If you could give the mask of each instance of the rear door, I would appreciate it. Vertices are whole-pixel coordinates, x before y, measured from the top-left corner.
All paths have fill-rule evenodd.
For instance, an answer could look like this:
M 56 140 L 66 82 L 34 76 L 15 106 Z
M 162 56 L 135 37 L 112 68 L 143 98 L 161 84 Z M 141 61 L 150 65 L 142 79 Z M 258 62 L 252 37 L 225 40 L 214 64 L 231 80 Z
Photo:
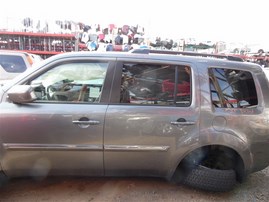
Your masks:
M 192 76 L 195 72 L 191 65 L 182 63 L 138 62 L 127 62 L 123 61 L 118 63 L 117 75 L 114 80 L 111 104 L 108 108 L 106 116 L 105 126 L 104 147 L 104 162 L 106 175 L 134 175 L 165 176 L 175 167 L 177 162 L 180 157 L 180 148 L 191 142 L 184 141 L 191 141 L 191 137 L 197 136 L 198 132 L 199 109 L 197 106 L 197 94 L 198 90 L 194 92 L 194 87 L 198 89 L 197 84 L 196 77 Z

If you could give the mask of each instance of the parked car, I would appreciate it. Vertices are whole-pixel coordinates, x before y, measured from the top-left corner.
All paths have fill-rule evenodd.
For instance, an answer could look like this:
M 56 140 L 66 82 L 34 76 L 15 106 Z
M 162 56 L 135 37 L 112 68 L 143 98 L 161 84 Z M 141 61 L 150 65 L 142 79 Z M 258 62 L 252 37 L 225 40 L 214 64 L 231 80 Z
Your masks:
M 0 165 L 2 180 L 22 176 L 43 177 L 54 175 L 115 176 L 142 176 L 159 177 L 189 186 L 210 191 L 229 191 L 239 182 L 243 181 L 250 174 L 266 168 L 269 164 L 269 88 L 265 74 L 260 65 L 244 62 L 232 56 L 141 49 L 130 52 L 81 52 L 65 53 L 50 57 L 35 67 L 17 77 L 0 89 Z
M 25 52 L 15 51 L 1 50 L 0 53 L 0 85 L 4 83 L 9 80 L 13 79 L 14 78 L 18 75 L 25 71 L 27 68 L 31 67 L 33 63 L 33 59 L 31 55 Z

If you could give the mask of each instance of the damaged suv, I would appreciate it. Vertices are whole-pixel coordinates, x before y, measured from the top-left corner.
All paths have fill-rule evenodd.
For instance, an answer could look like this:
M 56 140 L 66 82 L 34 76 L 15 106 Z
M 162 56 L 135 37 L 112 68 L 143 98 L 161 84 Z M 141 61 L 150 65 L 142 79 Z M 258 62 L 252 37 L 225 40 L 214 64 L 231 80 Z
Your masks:
M 235 57 L 220 55 L 140 49 L 129 52 L 78 52 L 58 54 L 41 62 L 38 67 L 32 68 L 2 87 L 0 94 L 0 159 L 2 180 L 22 176 L 43 177 L 53 175 L 116 176 L 142 176 L 159 177 L 200 189 L 212 191 L 229 191 L 239 182 L 243 181 L 249 174 L 266 168 L 269 164 L 269 88 L 267 79 L 261 67 L 256 64 L 244 62 Z

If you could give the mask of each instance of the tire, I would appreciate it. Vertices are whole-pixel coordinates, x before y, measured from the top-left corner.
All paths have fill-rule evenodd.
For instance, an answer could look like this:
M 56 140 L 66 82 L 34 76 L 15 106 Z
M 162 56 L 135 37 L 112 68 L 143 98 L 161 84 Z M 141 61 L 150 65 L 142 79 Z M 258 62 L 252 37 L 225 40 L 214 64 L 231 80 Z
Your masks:
M 195 168 L 194 168 L 189 171 L 185 171 L 184 174 L 185 175 L 181 182 L 185 185 L 203 190 L 217 192 L 224 192 L 229 191 L 235 186 L 236 182 L 236 175 L 235 171 L 231 169 L 229 170 L 221 170 L 208 168 L 204 166 L 199 165 Z

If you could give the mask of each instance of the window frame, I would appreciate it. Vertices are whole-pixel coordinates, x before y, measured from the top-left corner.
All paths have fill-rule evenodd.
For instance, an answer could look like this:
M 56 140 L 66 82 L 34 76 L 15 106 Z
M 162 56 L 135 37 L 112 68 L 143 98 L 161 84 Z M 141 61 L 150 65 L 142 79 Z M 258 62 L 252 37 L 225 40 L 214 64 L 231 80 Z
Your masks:
M 39 69 L 41 71 L 37 71 L 29 77 L 28 77 L 26 81 L 25 80 L 23 84 L 30 85 L 31 81 L 35 80 L 36 79 L 43 74 L 58 66 L 71 63 L 107 63 L 107 66 L 106 75 L 105 75 L 99 102 L 83 102 L 63 101 L 57 101 L 41 100 L 37 100 L 33 102 L 36 103 L 43 103 L 70 104 L 108 104 L 110 99 L 111 85 L 114 75 L 115 61 L 107 59 L 94 58 L 90 59 L 84 59 L 86 58 L 81 59 L 77 58 L 76 59 L 72 58 L 74 59 L 66 59 L 51 63 L 46 65 L 46 67 L 43 67 Z
M 240 69 L 224 67 L 209 67 L 208 69 L 209 81 L 209 85 L 210 97 L 212 106 L 216 109 L 229 109 L 234 108 L 232 109 L 249 108 L 256 108 L 258 105 L 259 101 L 257 89 L 255 81 L 255 78 L 251 71 L 244 70 Z M 256 104 L 250 104 L 247 106 L 240 106 L 240 102 L 243 101 L 248 102 L 243 98 L 245 98 L 245 94 L 243 94 L 243 96 L 242 100 L 238 100 L 236 104 L 234 104 L 228 100 L 225 100 L 223 93 L 223 89 L 221 89 L 221 86 L 216 75 L 214 74 L 214 70 L 216 70 L 216 69 L 236 71 L 245 72 L 252 77 L 252 83 L 255 87 L 256 100 Z M 215 94 L 218 96 L 218 100 L 220 100 L 216 102 L 218 103 L 214 102 L 213 95 L 213 94 Z M 228 88 L 230 85 L 230 88 L 234 91 L 231 93 L 236 93 L 229 82 Z M 214 83 L 213 79 L 216 79 L 217 85 L 215 84 Z M 214 88 L 213 90 L 211 86 L 215 87 Z M 227 79 L 227 77 L 225 81 L 226 83 Z M 220 77 L 219 80 L 222 80 Z M 236 97 L 233 98 L 237 99 Z M 250 96 L 250 94 L 247 95 Z M 228 97 L 230 96 L 225 96 Z
M 117 61 L 115 72 L 115 76 L 113 81 L 111 94 L 112 94 L 111 98 L 110 103 L 114 105 L 120 105 L 139 106 L 147 106 L 166 107 L 189 107 L 192 105 L 193 99 L 193 95 L 192 90 L 193 86 L 192 75 L 193 74 L 191 65 L 189 64 L 177 62 L 169 62 L 149 61 L 145 61 L 129 60 L 131 61 L 125 60 L 121 60 L 123 61 Z M 169 65 L 177 67 L 180 66 L 185 66 L 189 67 L 190 71 L 190 77 L 189 75 L 190 83 L 190 99 L 188 104 L 183 106 L 184 105 L 178 104 L 167 105 L 153 104 L 146 104 L 124 103 L 120 103 L 120 94 L 121 82 L 123 66 L 125 63 L 130 64 L 134 63 L 139 64 L 159 65 Z M 175 86 L 175 92 L 177 90 L 177 86 Z M 179 82 L 177 81 L 175 84 L 175 85 Z M 175 103 L 175 96 L 174 98 L 173 97 Z

